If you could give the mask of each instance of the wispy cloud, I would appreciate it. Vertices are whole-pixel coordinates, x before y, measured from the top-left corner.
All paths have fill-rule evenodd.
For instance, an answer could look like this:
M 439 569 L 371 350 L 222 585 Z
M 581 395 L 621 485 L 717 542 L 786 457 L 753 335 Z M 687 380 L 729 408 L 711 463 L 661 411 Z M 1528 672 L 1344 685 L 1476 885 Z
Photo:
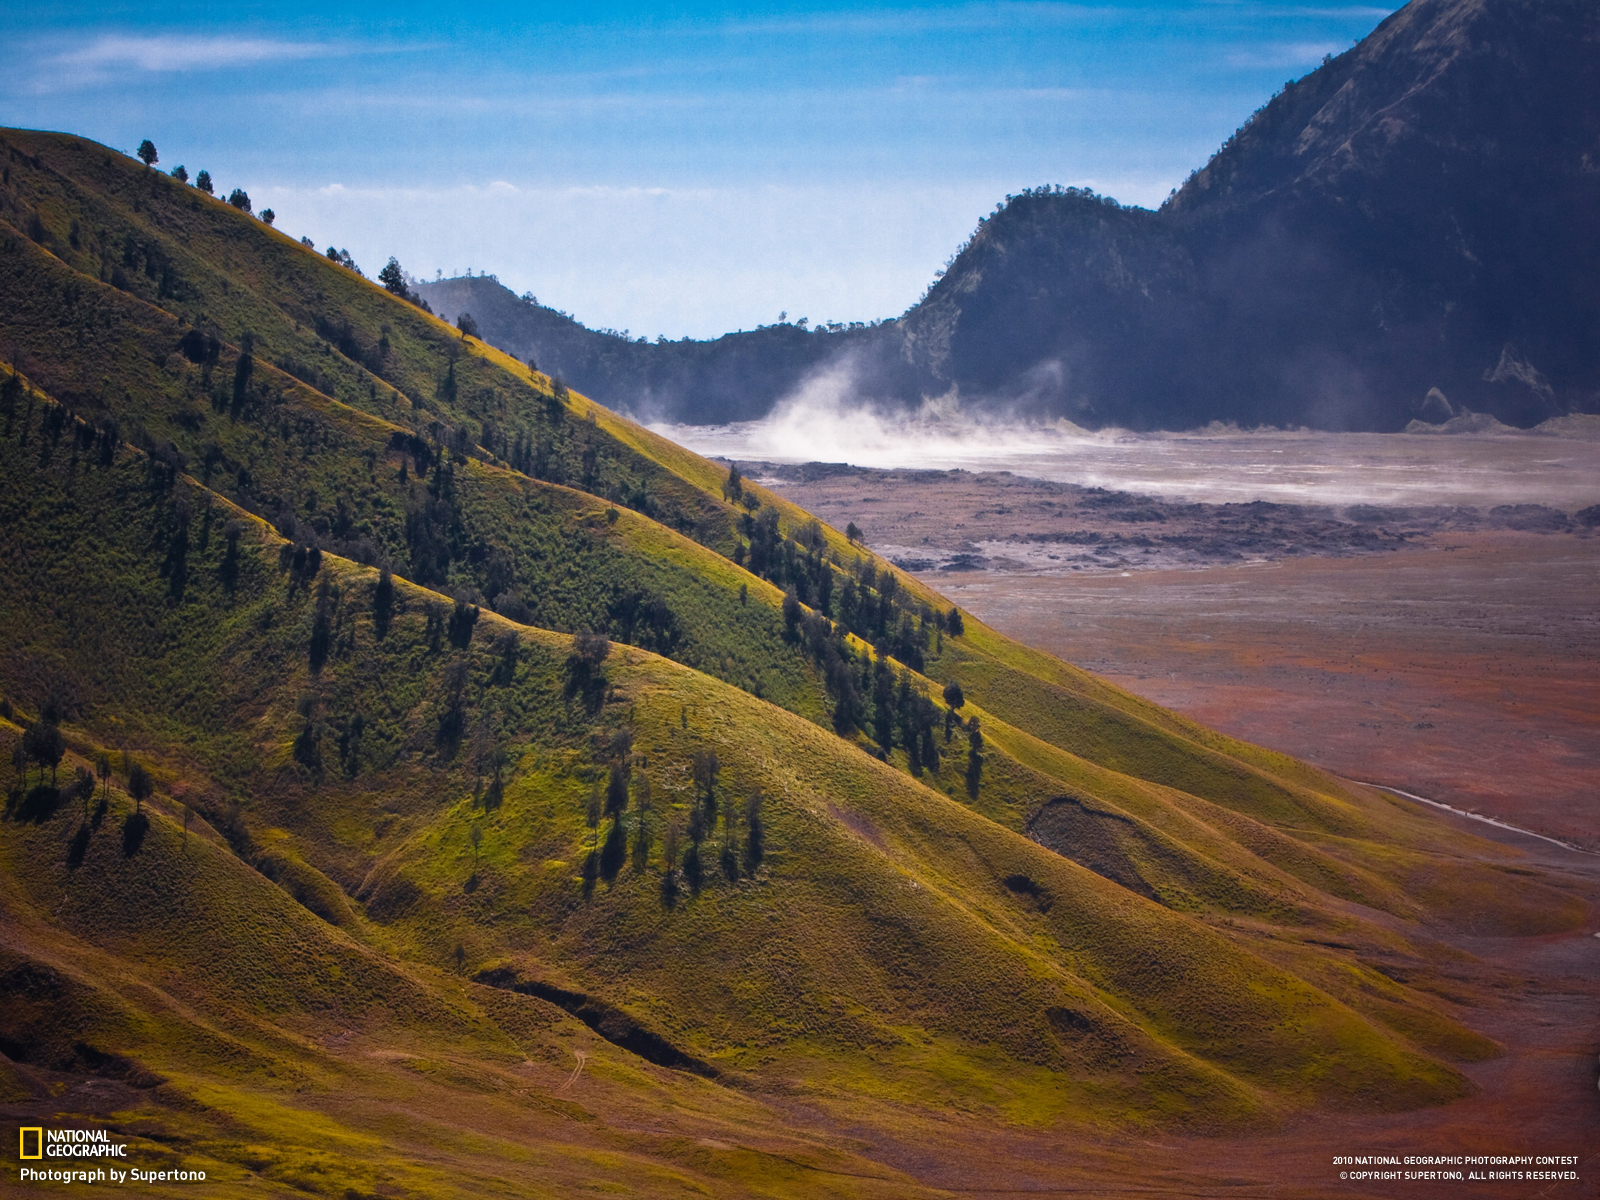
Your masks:
M 128 68 L 149 72 L 173 72 L 220 69 L 245 64 L 317 57 L 352 52 L 347 48 L 321 42 L 300 42 L 266 38 L 228 36 L 100 34 L 84 45 L 58 53 L 50 61 L 56 66 L 87 73 L 101 73 L 113 68 Z
M 736 20 L 704 27 L 704 32 L 747 34 L 800 34 L 901 35 L 925 32 L 948 32 L 1022 28 L 1084 22 L 1124 16 L 1131 10 L 1124 5 L 1063 3 L 1052 0 L 1011 1 L 954 6 L 824 13 L 790 17 Z
M 1303 42 L 1271 43 L 1233 51 L 1226 55 L 1226 61 L 1230 66 L 1249 69 L 1302 67 L 1316 63 L 1325 55 L 1338 53 L 1345 47 L 1333 42 Z

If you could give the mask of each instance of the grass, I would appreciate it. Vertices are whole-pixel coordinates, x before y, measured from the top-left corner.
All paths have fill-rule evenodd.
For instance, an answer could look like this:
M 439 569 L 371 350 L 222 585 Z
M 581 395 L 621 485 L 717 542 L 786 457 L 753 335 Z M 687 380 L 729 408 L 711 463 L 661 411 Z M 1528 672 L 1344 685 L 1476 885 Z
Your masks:
M 6 132 L 12 173 L 0 193 L 0 344 L 16 347 L 0 427 L 0 630 L 1 751 L 49 704 L 62 714 L 70 772 L 108 752 L 118 777 L 98 818 L 0 769 L 10 799 L 0 833 L 4 973 L 0 1090 L 43 1112 L 60 1082 L 98 1071 L 122 1088 L 121 1120 L 242 1192 L 258 1182 L 334 1196 L 634 1189 L 642 1194 L 919 1195 L 919 1185 L 832 1136 L 795 1131 L 791 1104 L 892 1138 L 955 1118 L 999 1130 L 1256 1131 L 1310 1110 L 1376 1111 L 1450 1102 L 1469 1086 L 1452 1064 L 1496 1052 L 1429 986 L 1448 962 L 1428 923 L 1456 919 L 1479 931 L 1528 935 L 1572 927 L 1584 908 L 1551 883 L 1501 870 L 1492 847 L 1277 755 L 1219 737 L 969 621 L 914 680 L 931 694 L 958 677 L 986 734 L 981 786 L 968 788 L 963 739 L 914 778 L 905 754 L 835 735 L 818 669 L 785 632 L 779 591 L 731 562 L 736 511 L 719 494 L 725 471 L 535 374 L 241 215 L 76 138 Z M 663 860 L 671 830 L 684 846 L 699 796 L 695 764 L 714 750 L 721 769 L 699 885 Z M 670 613 L 611 646 L 587 692 L 573 674 L 578 630 L 622 632 L 626 612 Z M 512 467 L 483 421 L 552 439 L 550 479 Z M 588 822 L 625 732 L 631 740 L 626 813 Z M 254 393 L 217 404 L 246 329 L 255 335 Z M 156 777 L 147 824 L 130 820 L 123 751 Z M 173 349 L 195 327 L 232 337 L 209 372 Z M 753 861 L 741 813 L 760 792 L 765 854 Z M 91 430 L 102 416 L 139 435 L 107 455 Z M 433 495 L 400 472 L 425 460 L 451 465 Z M 499 589 L 521 594 L 515 621 L 478 602 Z M 18 233 L 19 213 L 41 214 L 43 245 Z M 796 529 L 808 516 L 756 489 Z M 910 594 L 947 611 L 949 603 L 902 575 Z M 660 1065 L 694 1059 L 709 1077 Z

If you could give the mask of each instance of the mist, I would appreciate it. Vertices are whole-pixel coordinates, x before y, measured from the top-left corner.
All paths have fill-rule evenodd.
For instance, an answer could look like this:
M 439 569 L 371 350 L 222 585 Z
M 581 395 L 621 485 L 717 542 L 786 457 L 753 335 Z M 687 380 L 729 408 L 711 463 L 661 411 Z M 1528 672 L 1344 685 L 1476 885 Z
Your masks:
M 1567 418 L 1532 431 L 1512 430 L 1488 420 L 1463 433 L 1343 433 L 1213 426 L 1188 432 L 1137 433 L 1122 429 L 1086 430 L 1064 419 L 1046 420 L 996 414 L 985 404 L 964 405 L 952 397 L 926 401 L 913 411 L 877 408 L 858 399 L 851 364 L 840 360 L 815 373 L 762 419 L 721 425 L 654 424 L 652 428 L 700 453 L 747 464 L 825 462 L 889 469 L 999 471 L 1085 486 L 1208 503 L 1261 501 L 1336 506 L 1359 504 L 1404 507 L 1545 504 L 1570 513 L 1600 501 L 1600 418 Z

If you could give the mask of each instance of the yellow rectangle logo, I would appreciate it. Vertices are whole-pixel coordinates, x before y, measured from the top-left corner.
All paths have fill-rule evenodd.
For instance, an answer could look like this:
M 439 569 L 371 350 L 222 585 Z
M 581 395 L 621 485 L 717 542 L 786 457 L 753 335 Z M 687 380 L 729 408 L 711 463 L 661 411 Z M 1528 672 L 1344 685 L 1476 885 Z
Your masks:
M 22 1127 L 19 1134 L 19 1158 L 26 1160 L 43 1159 L 43 1127 Z M 33 1153 L 29 1152 L 29 1134 L 33 1135 Z

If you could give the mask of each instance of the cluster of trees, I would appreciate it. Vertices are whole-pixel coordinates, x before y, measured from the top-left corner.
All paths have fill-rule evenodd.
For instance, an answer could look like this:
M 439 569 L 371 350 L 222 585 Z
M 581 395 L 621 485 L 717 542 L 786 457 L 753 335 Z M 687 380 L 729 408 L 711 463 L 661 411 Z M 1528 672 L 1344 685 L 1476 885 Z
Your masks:
M 742 498 L 749 510 L 740 517 L 741 539 L 733 551 L 733 561 L 784 589 L 796 604 L 807 606 L 825 618 L 835 618 L 844 629 L 918 671 L 924 669 L 927 652 L 936 640 L 941 648 L 943 635 L 961 636 L 965 626 L 958 609 L 943 613 L 903 592 L 893 571 L 879 571 L 871 561 L 858 556 L 846 571 L 836 553 L 830 552 L 818 521 L 810 521 L 791 537 L 782 532 L 778 513 L 745 492 L 736 467 L 732 469 L 724 492 L 732 498 Z M 798 620 L 794 610 L 785 614 L 792 634 Z M 843 587 L 835 582 L 843 575 Z
M 363 273 L 355 262 L 347 249 L 339 249 L 331 245 L 326 248 L 325 255 L 329 260 L 350 270 L 357 275 L 364 277 Z
M 22 786 L 26 790 L 29 770 L 33 765 L 38 767 L 37 786 L 43 786 L 45 769 L 50 771 L 52 788 L 56 786 L 57 771 L 66 751 L 66 743 L 53 714 L 47 714 L 42 720 L 25 725 L 22 737 L 13 751 L 13 766 L 17 770 Z
M 104 415 L 92 423 L 66 405 L 44 399 L 39 429 L 44 439 L 45 462 L 67 440 L 71 451 L 105 467 L 111 466 L 118 448 L 123 442 L 121 427 L 114 417 Z M 21 378 L 14 363 L 11 373 L 0 379 L 0 412 L 5 418 L 4 437 L 15 437 L 25 446 L 32 434 L 34 413 L 39 409 L 42 398 Z M 138 440 L 147 453 L 156 451 L 156 445 L 141 431 Z
M 958 685 L 945 689 L 946 709 L 941 709 L 914 681 L 911 673 L 924 671 L 929 650 L 942 650 L 943 637 L 964 635 L 964 621 L 958 608 L 942 612 L 904 592 L 895 573 L 859 556 L 846 568 L 828 547 L 819 522 L 813 519 L 791 536 L 783 534 L 776 509 L 763 506 L 746 488 L 735 463 L 724 485 L 724 496 L 748 509 L 740 518 L 741 540 L 734 549 L 733 560 L 786 590 L 782 610 L 787 640 L 804 646 L 820 672 L 831 703 L 834 728 L 843 736 L 868 731 L 884 758 L 897 747 L 905 749 L 913 775 L 939 768 L 942 752 L 934 731 L 943 725 L 943 742 L 949 743 L 958 724 L 969 733 L 969 788 L 975 796 L 981 777 L 982 750 L 976 717 L 964 725 L 956 715 L 965 702 Z M 873 654 L 857 653 L 849 638 L 851 634 L 873 647 Z M 861 532 L 851 525 L 850 540 L 858 540 Z M 895 670 L 890 658 L 910 669 Z
M 420 308 L 425 312 L 432 313 L 432 309 L 422 297 L 410 287 L 410 282 L 406 273 L 395 257 L 391 256 L 385 266 L 379 273 L 378 280 L 388 292 Z
M 947 748 L 957 727 L 969 731 L 968 790 L 976 797 L 981 775 L 981 737 L 976 716 L 964 724 L 958 714 L 965 701 L 959 685 L 952 681 L 943 691 L 944 709 L 925 693 L 910 670 L 898 669 L 881 649 L 872 655 L 855 653 L 841 627 L 815 612 L 805 613 L 791 595 L 785 598 L 784 614 L 788 631 L 803 643 L 823 678 L 830 699 L 835 732 L 847 737 L 860 730 L 869 734 L 884 759 L 898 747 L 906 751 L 910 772 L 917 777 L 925 770 L 938 772 L 945 752 L 935 732 L 943 725 L 943 743 Z
M 450 563 L 465 554 L 467 539 L 456 488 L 454 466 L 449 452 L 441 449 L 426 456 L 415 455 L 420 475 L 423 462 L 431 462 L 432 470 L 423 486 L 408 488 L 404 532 L 413 580 L 428 587 L 447 582 Z
M 698 893 L 713 862 L 730 882 L 755 873 L 765 857 L 764 795 L 758 787 L 741 799 L 729 788 L 720 785 L 721 764 L 714 749 L 696 752 L 692 764 L 693 791 L 687 828 L 681 831 L 676 821 L 668 827 L 664 843 L 664 864 L 663 892 L 670 902 L 677 894 L 680 875 L 692 891 Z M 679 863 L 679 849 L 685 832 L 689 843 Z
M 664 825 L 661 849 L 663 898 L 671 905 L 684 885 L 697 895 L 713 870 L 720 870 L 730 882 L 757 872 L 765 857 L 764 793 L 758 788 L 741 798 L 720 782 L 721 766 L 714 750 L 700 750 L 693 758 L 693 791 L 686 825 L 674 817 Z M 647 871 L 654 851 L 653 793 L 644 758 L 635 752 L 632 730 L 624 726 L 610 735 L 602 761 L 604 777 L 593 785 L 587 799 L 585 816 L 590 844 L 581 870 L 586 893 L 600 878 L 611 883 L 630 860 L 635 871 Z
M 153 168 L 160 158 L 157 149 L 150 139 L 144 139 L 136 151 L 137 157 L 149 168 Z M 252 213 L 252 203 L 247 192 L 240 188 L 234 188 L 226 199 L 229 204 L 246 213 Z M 201 169 L 195 180 L 195 187 L 207 195 L 215 195 L 215 185 L 208 170 Z M 189 174 L 184 164 L 177 164 L 169 173 L 171 178 L 182 184 L 189 183 Z M 270 207 L 260 213 L 260 219 L 269 226 L 275 222 L 275 213 Z
M 16 780 L 9 799 L 8 810 L 26 795 L 30 805 L 47 814 L 62 800 L 80 801 L 84 806 L 85 830 L 80 831 L 80 841 L 86 844 L 87 823 L 91 818 L 90 804 L 98 790 L 102 813 L 108 801 L 113 768 L 110 756 L 102 751 L 96 757 L 93 771 L 83 766 L 76 767 L 66 787 L 60 787 L 59 770 L 69 748 L 60 727 L 61 709 L 53 702 L 46 702 L 37 720 L 23 723 L 23 734 L 13 747 L 11 758 Z M 154 780 L 146 768 L 123 751 L 122 768 L 127 794 L 136 801 L 133 820 L 143 822 L 142 803 L 154 792 Z M 0 711 L 10 719 L 14 716 L 9 700 L 0 705 Z M 30 790 L 28 777 L 36 768 L 38 776 Z M 47 769 L 51 778 L 48 785 L 44 784 Z

